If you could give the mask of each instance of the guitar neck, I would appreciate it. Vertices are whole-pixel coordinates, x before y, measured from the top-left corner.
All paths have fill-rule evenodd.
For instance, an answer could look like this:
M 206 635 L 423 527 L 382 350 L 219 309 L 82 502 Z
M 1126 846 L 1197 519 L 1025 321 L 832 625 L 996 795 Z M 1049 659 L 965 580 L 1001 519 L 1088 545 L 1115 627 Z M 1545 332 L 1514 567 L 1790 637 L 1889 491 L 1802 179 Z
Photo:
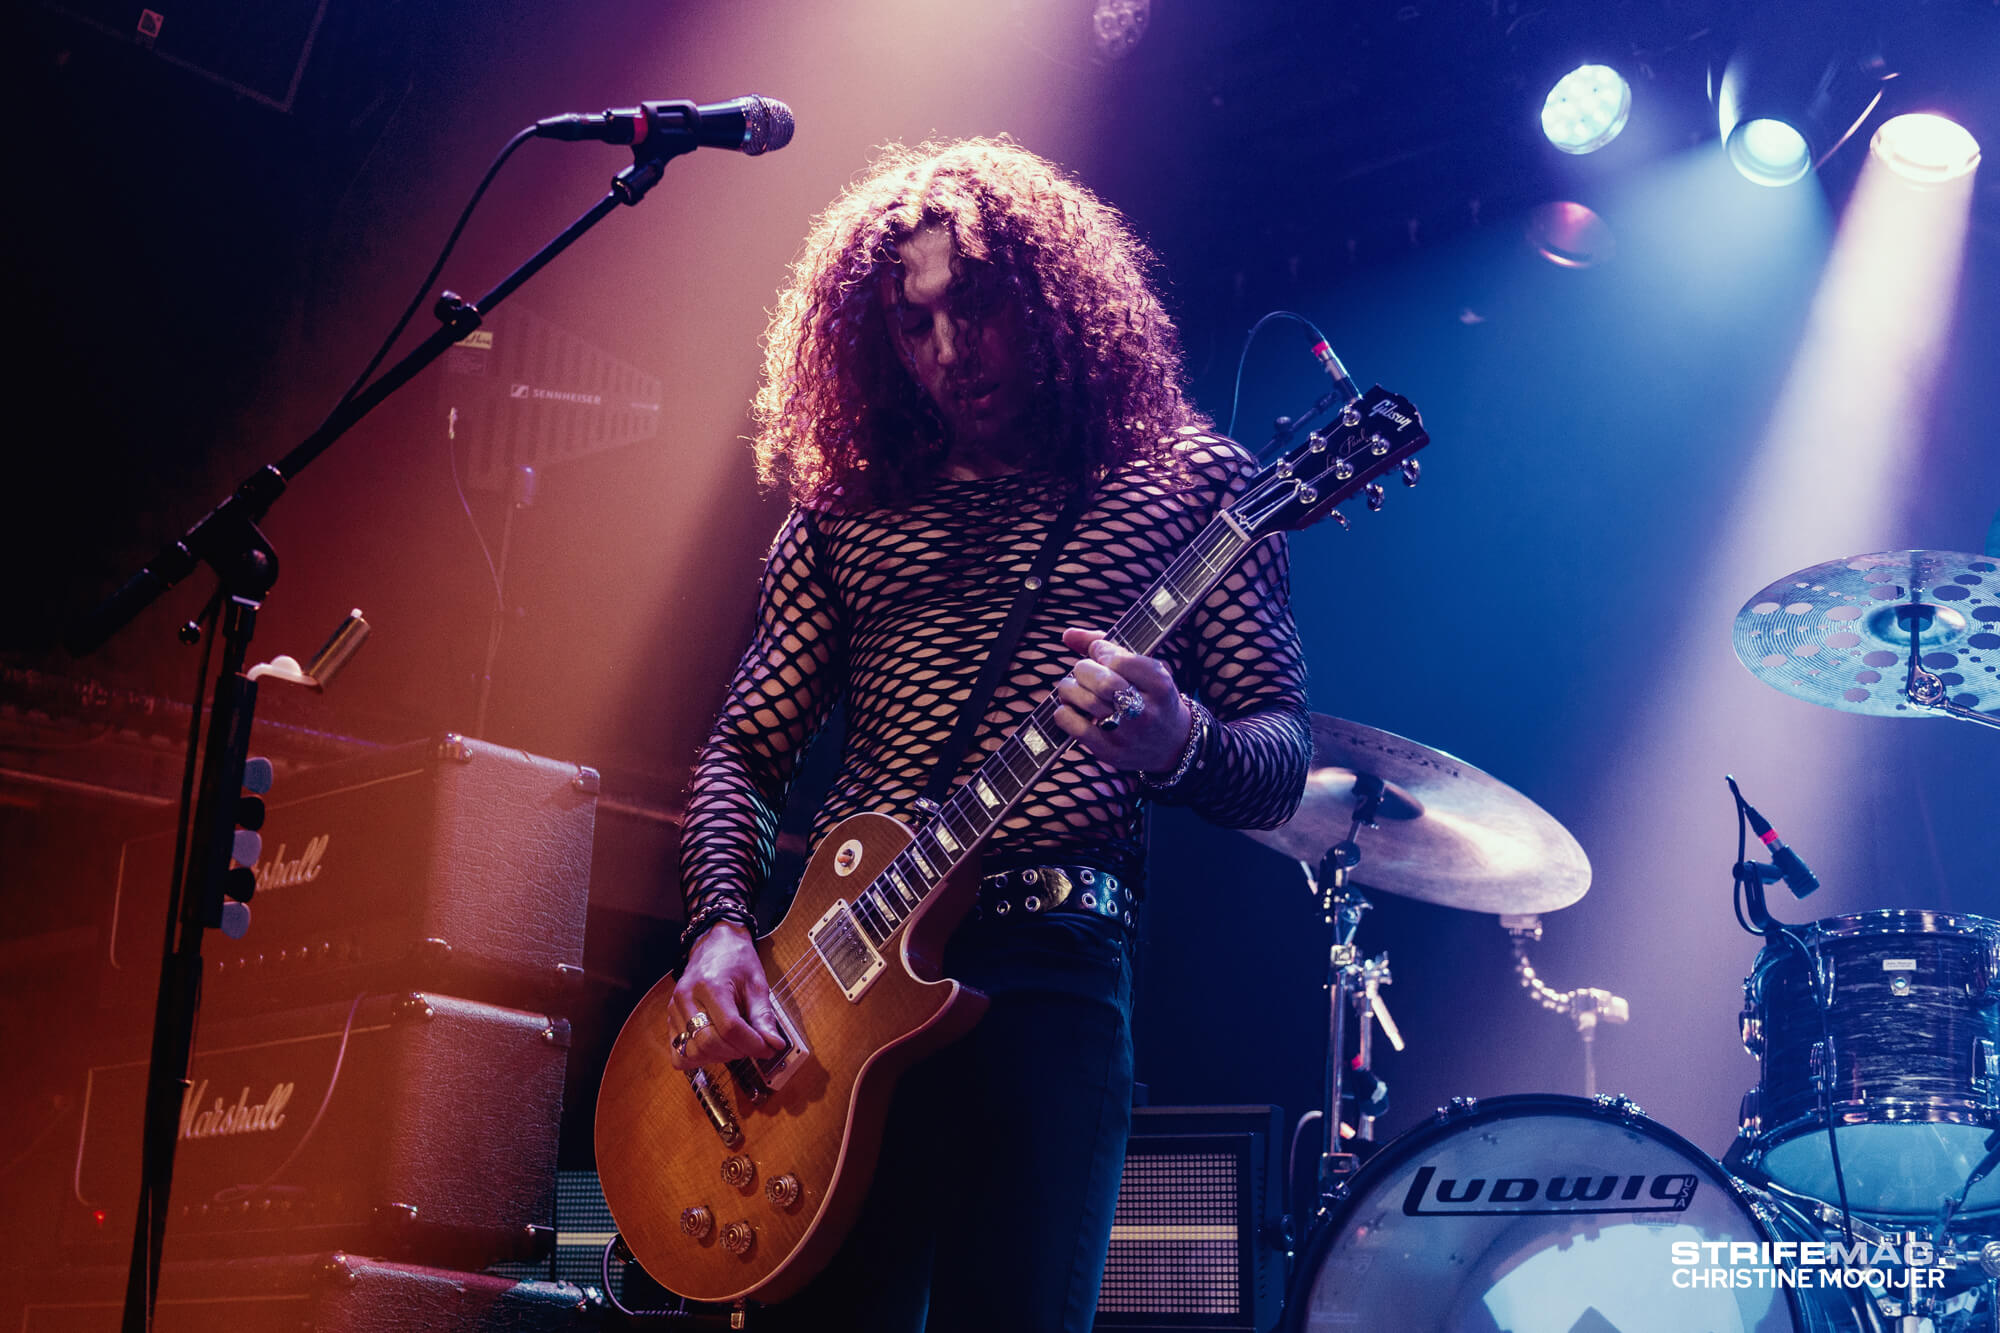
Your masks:
M 1060 702 L 1051 691 L 1036 706 L 1025 721 L 999 745 L 969 780 L 959 785 L 918 829 L 912 842 L 853 903 L 855 917 L 878 947 L 999 823 L 1073 742 L 1053 721 Z M 1226 509 L 1206 526 L 1111 629 L 1108 637 L 1133 652 L 1150 655 L 1191 609 L 1214 590 L 1257 539 Z

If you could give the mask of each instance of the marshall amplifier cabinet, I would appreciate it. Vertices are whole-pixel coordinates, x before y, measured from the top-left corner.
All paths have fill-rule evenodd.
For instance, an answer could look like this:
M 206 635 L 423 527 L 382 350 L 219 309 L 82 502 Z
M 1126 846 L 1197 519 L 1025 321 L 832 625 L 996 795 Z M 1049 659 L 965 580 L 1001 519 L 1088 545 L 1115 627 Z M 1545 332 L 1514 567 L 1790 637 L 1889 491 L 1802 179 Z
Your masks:
M 1280 1108 L 1265 1106 L 1137 1107 L 1114 1216 L 1110 1248 L 1094 1326 L 1098 1330 L 1229 1330 L 1238 1333 L 1263 1333 L 1276 1325 L 1283 1302 L 1284 1266 L 1280 1190 L 1283 1133 Z
M 375 990 L 430 990 L 526 1007 L 559 1009 L 581 971 L 598 775 L 590 769 L 450 735 L 285 778 L 269 794 L 249 930 L 239 941 L 213 931 L 205 942 L 204 1008 L 210 1013 L 291 1005 Z M 106 1002 L 151 1004 L 155 1000 L 175 835 L 166 829 L 124 845 L 111 906 Z
M 567 1282 L 524 1281 L 325 1253 L 307 1256 L 173 1263 L 164 1265 L 153 1333 L 465 1333 L 548 1333 L 585 1327 L 585 1293 Z M 119 1267 L 51 1271 L 36 1278 L 19 1327 L 24 1333 L 119 1333 L 125 1276 Z
M 334 1249 L 466 1267 L 545 1257 L 551 1249 L 557 1143 L 569 1029 L 566 1021 L 431 993 L 359 996 L 355 1001 L 204 1025 L 197 1040 L 181 1112 L 166 1249 L 167 1259 Z M 147 1057 L 136 1048 L 129 1060 L 88 1069 L 66 1240 L 81 1246 L 130 1244 L 139 1173 Z

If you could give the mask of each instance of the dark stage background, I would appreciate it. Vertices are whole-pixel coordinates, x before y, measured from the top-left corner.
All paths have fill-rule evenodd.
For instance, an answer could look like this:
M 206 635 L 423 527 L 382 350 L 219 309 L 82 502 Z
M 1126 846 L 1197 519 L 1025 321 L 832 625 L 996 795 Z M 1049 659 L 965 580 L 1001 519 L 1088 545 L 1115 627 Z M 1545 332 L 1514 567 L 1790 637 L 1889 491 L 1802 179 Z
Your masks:
M 15 1 L 5 19 L 12 206 L 4 210 L 11 406 L 4 513 L 9 687 L 43 671 L 183 698 L 195 664 L 171 633 L 208 592 L 197 576 L 84 662 L 55 648 L 57 631 L 260 463 L 288 450 L 336 400 L 408 297 L 495 149 L 533 118 L 663 97 L 779 96 L 799 117 L 792 146 L 756 161 L 709 151 L 676 163 L 640 210 L 621 210 L 515 298 L 517 307 L 659 383 L 656 434 L 544 468 L 537 503 L 515 515 L 488 740 L 603 768 L 620 799 L 671 808 L 746 634 L 756 574 L 783 500 L 757 493 L 744 440 L 765 311 L 812 216 L 884 141 L 1004 131 L 1077 171 L 1155 245 L 1206 408 L 1225 421 L 1244 331 L 1274 306 L 1311 316 L 1357 374 L 1411 396 L 1432 432 L 1424 484 L 1345 534 L 1325 525 L 1293 540 L 1294 605 L 1311 653 L 1313 706 L 1456 753 L 1530 795 L 1576 834 L 1596 868 L 1589 897 L 1548 920 L 1543 976 L 1629 996 L 1633 1017 L 1598 1040 L 1599 1081 L 1718 1154 L 1756 1067 L 1735 1042 L 1738 984 L 1756 952 L 1729 913 L 1734 824 L 1721 774 L 1733 771 L 1827 882 L 1799 917 L 1912 906 L 2000 916 L 1996 739 L 1973 727 L 1849 716 L 1782 697 L 1736 665 L 1729 621 L 1750 594 L 1793 569 L 1865 551 L 1984 549 L 1999 500 L 2000 197 L 1990 166 L 1974 197 L 1961 267 L 1926 285 L 1899 264 L 1955 256 L 1946 228 L 1861 239 L 1842 227 L 1866 137 L 1792 190 L 1760 190 L 1721 165 L 1705 88 L 1746 22 L 1738 3 L 1157 1 L 1150 32 L 1123 62 L 1093 61 L 1080 3 L 769 0 L 759 5 L 330 0 L 307 56 L 227 87 L 58 10 Z M 505 504 L 496 490 L 455 491 L 444 372 L 433 369 L 298 481 L 267 525 L 286 570 L 259 629 L 259 655 L 307 655 L 351 605 L 368 611 L 376 636 L 325 699 L 275 704 L 294 725 L 384 743 L 472 727 L 495 589 L 474 525 L 496 546 Z M 1292 863 L 1172 811 L 1157 820 L 1138 1065 L 1156 1103 L 1277 1102 L 1294 1115 L 1318 1098 L 1326 936 Z M 1576 1035 L 1519 991 L 1494 920 L 1380 896 L 1361 939 L 1394 959 L 1389 999 L 1411 1049 L 1386 1059 L 1392 1135 L 1452 1095 L 1582 1090 Z M 601 194 L 622 150 L 535 142 L 500 176 L 442 282 L 476 294 Z M 1954 97 L 1993 128 L 2000 8 L 1970 1 L 1897 6 L 1891 111 Z M 1626 65 L 1637 89 L 1630 129 L 1604 154 L 1567 160 L 1542 141 L 1535 119 L 1548 79 L 1592 52 Z M 1324 391 L 1299 328 L 1279 323 L 1251 348 L 1236 434 L 1253 444 Z M 593 965 L 639 982 L 660 965 L 613 946 L 679 909 L 676 885 L 657 874 L 600 874 L 593 895 Z M 1551 266 L 1523 241 L 1530 210 L 1561 197 L 1590 202 L 1616 234 L 1616 255 L 1583 271 Z M 46 825 L 25 805 L 0 830 L 16 919 L 48 912 Z M 1844 303 L 1829 296 L 1846 239 L 1853 269 L 1889 275 Z M 78 870 L 64 894 L 102 891 Z

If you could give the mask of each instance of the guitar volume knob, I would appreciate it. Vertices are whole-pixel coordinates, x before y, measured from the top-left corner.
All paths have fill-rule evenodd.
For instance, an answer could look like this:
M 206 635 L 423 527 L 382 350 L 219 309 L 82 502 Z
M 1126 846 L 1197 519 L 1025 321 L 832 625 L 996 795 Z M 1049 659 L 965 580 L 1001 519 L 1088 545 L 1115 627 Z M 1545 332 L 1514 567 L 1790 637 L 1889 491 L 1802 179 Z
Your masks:
M 725 1184 L 737 1189 L 747 1189 L 755 1179 L 755 1167 L 749 1158 L 740 1154 L 734 1154 L 724 1159 L 720 1167 L 721 1177 Z
M 796 1205 L 800 1198 L 802 1192 L 800 1184 L 796 1176 L 788 1173 L 767 1180 L 765 1191 L 767 1196 L 774 1205 L 782 1209 L 789 1209 Z
M 753 1226 L 747 1221 L 738 1220 L 725 1226 L 721 1234 L 721 1244 L 726 1251 L 740 1258 L 748 1255 L 754 1245 L 755 1235 Z
M 713 1230 L 714 1222 L 713 1215 L 707 1207 L 698 1205 L 685 1208 L 680 1215 L 680 1225 L 683 1233 L 696 1240 L 705 1240 Z

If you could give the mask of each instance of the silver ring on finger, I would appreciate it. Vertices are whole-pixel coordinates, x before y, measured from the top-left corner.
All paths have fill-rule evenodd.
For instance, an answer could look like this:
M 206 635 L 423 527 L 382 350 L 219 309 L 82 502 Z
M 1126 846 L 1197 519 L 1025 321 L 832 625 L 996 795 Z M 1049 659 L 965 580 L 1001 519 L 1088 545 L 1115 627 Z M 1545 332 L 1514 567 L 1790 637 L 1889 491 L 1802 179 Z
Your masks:
M 1126 685 L 1117 690 L 1112 697 L 1113 712 L 1098 721 L 1097 725 L 1102 731 L 1113 732 L 1125 721 L 1138 716 L 1144 711 L 1145 700 L 1136 688 Z

